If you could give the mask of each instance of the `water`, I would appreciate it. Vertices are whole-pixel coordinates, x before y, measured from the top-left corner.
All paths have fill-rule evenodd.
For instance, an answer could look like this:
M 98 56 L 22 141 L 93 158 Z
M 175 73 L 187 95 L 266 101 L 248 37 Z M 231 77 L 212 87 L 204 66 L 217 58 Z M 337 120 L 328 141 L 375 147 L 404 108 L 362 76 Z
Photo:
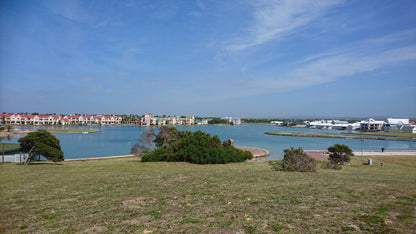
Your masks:
M 222 141 L 233 139 L 236 145 L 253 147 L 265 149 L 270 151 L 270 155 L 267 159 L 281 159 L 283 155 L 283 150 L 292 147 L 301 147 L 305 150 L 324 150 L 335 143 L 345 144 L 355 151 L 360 151 L 363 144 L 363 150 L 379 150 L 384 147 L 387 150 L 416 150 L 416 142 L 402 141 L 372 140 L 366 140 L 362 143 L 360 139 L 339 139 L 327 138 L 295 137 L 267 135 L 263 132 L 316 132 L 336 134 L 340 134 L 342 131 L 330 130 L 323 130 L 300 128 L 291 128 L 266 125 L 255 125 L 221 126 L 201 125 L 199 126 L 178 126 L 178 130 L 202 131 L 218 136 Z M 148 129 L 134 126 L 89 126 L 87 127 L 74 127 L 77 128 L 88 128 L 100 130 L 99 132 L 87 134 L 75 133 L 68 133 L 54 134 L 60 141 L 65 159 L 99 157 L 130 154 L 131 145 L 137 143 L 143 131 Z M 15 135 L 9 142 L 16 142 L 23 135 Z M 27 128 L 36 129 L 36 127 L 25 127 Z

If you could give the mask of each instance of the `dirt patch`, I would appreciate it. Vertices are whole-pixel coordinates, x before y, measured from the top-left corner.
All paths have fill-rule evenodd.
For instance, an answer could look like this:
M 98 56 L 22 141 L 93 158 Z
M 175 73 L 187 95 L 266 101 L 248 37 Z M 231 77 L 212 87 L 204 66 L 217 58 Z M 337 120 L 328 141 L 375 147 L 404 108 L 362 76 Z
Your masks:
M 129 199 L 131 200 L 126 200 L 122 202 L 123 206 L 129 208 L 138 208 L 142 207 L 145 203 L 145 199 L 147 198 L 141 197 L 137 197 L 139 198 Z
M 85 230 L 84 229 L 84 233 L 103 233 L 107 232 L 107 228 L 106 227 L 98 226 L 94 226 L 89 228 Z

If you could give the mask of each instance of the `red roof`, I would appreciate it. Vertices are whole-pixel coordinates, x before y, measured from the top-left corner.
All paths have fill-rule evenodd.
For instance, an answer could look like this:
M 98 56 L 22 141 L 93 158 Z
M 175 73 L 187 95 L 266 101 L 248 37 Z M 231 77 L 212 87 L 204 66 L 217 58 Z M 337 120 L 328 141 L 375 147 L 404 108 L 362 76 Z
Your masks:
M 34 115 L 21 115 L 22 118 L 33 118 L 36 116 Z
M 38 115 L 39 118 L 49 118 L 51 116 L 49 115 Z
M 4 117 L 2 116 L 6 117 L 10 117 L 14 114 L 0 114 L 1 117 Z

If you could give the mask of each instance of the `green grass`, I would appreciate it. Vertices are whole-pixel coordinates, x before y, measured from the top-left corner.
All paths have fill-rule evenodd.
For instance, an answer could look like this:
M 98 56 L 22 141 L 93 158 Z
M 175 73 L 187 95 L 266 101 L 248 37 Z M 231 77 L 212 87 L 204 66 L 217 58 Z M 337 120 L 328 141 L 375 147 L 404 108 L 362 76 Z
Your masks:
M 20 144 L 16 143 L 1 143 L 0 146 L 0 152 L 2 152 L 3 150 L 7 150 L 5 151 L 12 149 L 20 148 Z
M 47 131 L 51 133 L 79 133 L 86 132 L 90 133 L 96 132 L 100 131 L 95 129 L 91 129 L 73 128 L 48 128 Z
M 222 165 L 197 165 L 185 163 L 142 163 L 136 158 L 111 159 L 79 162 L 68 162 L 59 164 L 42 163 L 25 166 L 9 163 L 0 165 L 0 232 L 4 233 L 53 232 L 57 233 L 68 232 L 118 232 L 139 233 L 143 232 L 232 233 L 238 232 L 253 233 L 275 232 L 292 233 L 376 232 L 411 233 L 416 232 L 416 157 L 412 156 L 372 157 L 374 166 L 360 165 L 360 157 L 353 157 L 351 166 L 338 171 L 321 169 L 314 173 L 282 172 L 272 171 L 268 163 L 238 163 Z M 384 167 L 379 166 L 380 161 L 384 161 Z

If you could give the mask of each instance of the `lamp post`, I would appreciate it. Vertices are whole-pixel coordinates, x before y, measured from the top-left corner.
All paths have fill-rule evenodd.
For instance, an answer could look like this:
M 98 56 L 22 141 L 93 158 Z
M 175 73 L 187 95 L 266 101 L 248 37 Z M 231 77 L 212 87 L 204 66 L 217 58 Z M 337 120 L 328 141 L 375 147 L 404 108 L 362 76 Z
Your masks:
M 365 139 L 364 137 L 361 137 L 361 166 L 363 162 L 362 163 L 363 157 L 363 143 Z

